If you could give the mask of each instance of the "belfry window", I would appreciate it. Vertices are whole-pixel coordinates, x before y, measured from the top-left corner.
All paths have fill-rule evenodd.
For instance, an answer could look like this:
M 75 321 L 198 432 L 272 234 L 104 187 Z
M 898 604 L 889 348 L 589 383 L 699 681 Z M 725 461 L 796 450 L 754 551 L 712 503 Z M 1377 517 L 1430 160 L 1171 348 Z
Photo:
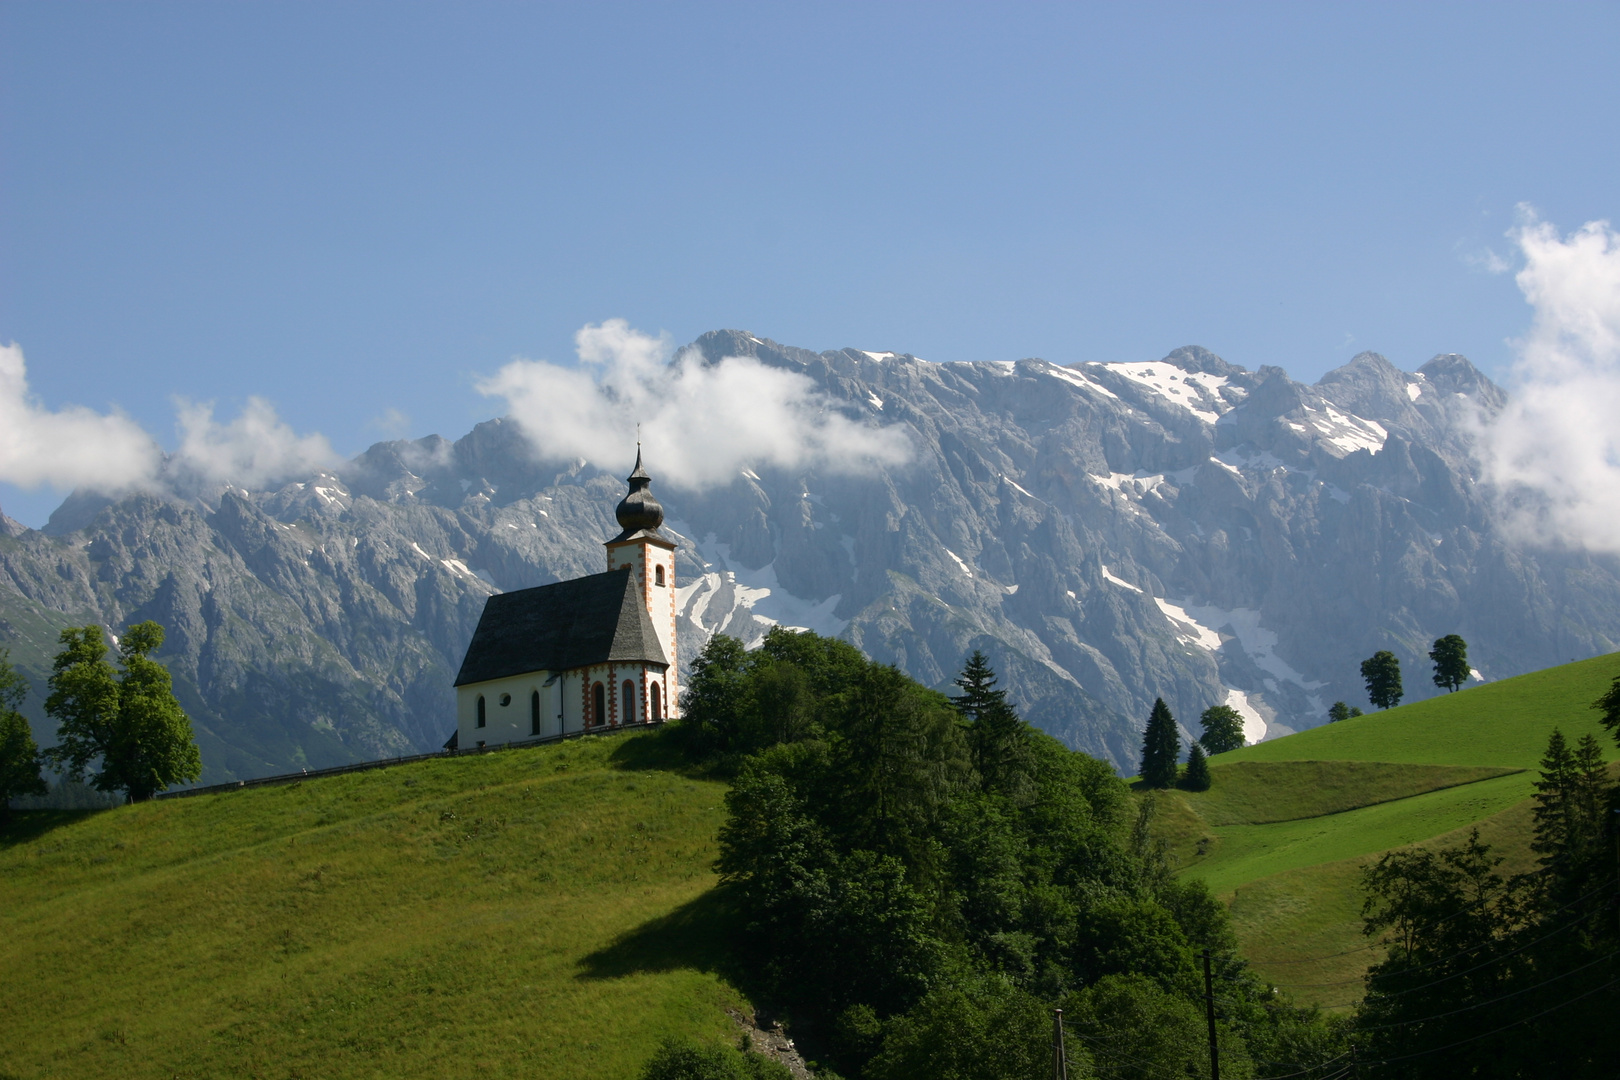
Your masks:
M 531 737 L 540 735 L 541 717 L 541 701 L 539 691 L 534 689 L 531 694 Z
M 486 701 L 484 695 L 479 695 L 476 700 L 476 727 L 481 728 L 486 727 Z
M 661 587 L 665 586 L 665 569 L 661 564 L 655 567 L 655 585 Z
M 623 723 L 630 724 L 636 722 L 635 717 L 636 713 L 635 702 L 635 686 L 632 681 L 626 680 L 622 687 L 623 713 Z

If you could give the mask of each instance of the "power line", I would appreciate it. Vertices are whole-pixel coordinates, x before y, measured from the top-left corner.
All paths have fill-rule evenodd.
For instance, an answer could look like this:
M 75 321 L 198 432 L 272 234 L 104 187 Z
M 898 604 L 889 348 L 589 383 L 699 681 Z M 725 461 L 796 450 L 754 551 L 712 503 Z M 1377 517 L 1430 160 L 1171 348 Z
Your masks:
M 1387 943 L 1375 943 L 1342 952 L 1320 956 L 1287 960 L 1260 960 L 1244 958 L 1249 965 L 1279 966 L 1319 962 L 1351 955 L 1361 952 L 1387 947 Z M 1549 913 L 1549 917 L 1558 915 L 1582 903 L 1610 887 L 1611 883 L 1607 881 L 1582 896 Z M 1454 913 L 1432 924 L 1431 929 L 1443 926 L 1470 912 L 1466 909 Z M 1462 955 L 1492 939 L 1481 939 L 1477 943 L 1452 955 Z M 1316 984 L 1291 984 L 1275 983 L 1279 986 L 1322 986 L 1337 985 L 1332 983 Z
M 1581 923 L 1592 916 L 1588 913 L 1566 923 L 1532 941 L 1468 969 L 1445 976 L 1427 983 L 1382 996 L 1394 997 L 1436 985 L 1486 967 L 1517 954 Z M 1288 989 L 1317 988 L 1345 985 L 1366 980 L 1389 978 L 1431 968 L 1472 952 L 1490 943 L 1483 941 L 1450 955 L 1397 971 L 1374 974 L 1370 973 L 1362 978 L 1315 984 L 1275 984 Z
M 1357 1028 L 1360 1032 L 1374 1031 L 1420 1024 L 1478 1010 L 1521 995 L 1578 973 L 1620 955 L 1620 950 L 1616 950 L 1597 958 L 1577 968 L 1571 969 L 1526 987 L 1471 1005 L 1439 1014 L 1391 1023 Z
M 1500 1034 L 1500 1033 L 1533 1021 L 1601 992 L 1620 983 L 1620 975 L 1606 983 L 1568 1000 L 1525 1018 L 1494 1028 L 1490 1031 L 1445 1045 L 1391 1058 L 1362 1061 L 1361 1064 L 1374 1065 L 1389 1064 L 1448 1050 Z

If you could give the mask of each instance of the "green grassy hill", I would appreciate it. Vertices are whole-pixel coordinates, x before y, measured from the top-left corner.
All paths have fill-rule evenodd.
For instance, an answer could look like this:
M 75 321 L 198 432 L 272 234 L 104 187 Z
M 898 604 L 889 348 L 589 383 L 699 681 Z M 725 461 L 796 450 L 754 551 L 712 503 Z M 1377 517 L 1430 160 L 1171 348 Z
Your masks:
M 724 1009 L 747 1005 L 712 968 L 725 913 L 714 911 L 712 862 L 725 785 L 662 767 L 659 735 L 634 735 L 414 764 L 278 787 L 138 805 L 97 813 L 37 812 L 18 816 L 0 841 L 0 1077 L 391 1077 L 633 1077 L 661 1038 L 675 1032 L 737 1037 Z
M 1212 758 L 1213 789 L 1205 793 L 1160 793 L 1159 827 L 1184 875 L 1201 877 L 1229 903 L 1245 951 L 1261 973 L 1304 999 L 1338 1007 L 1359 998 L 1361 974 L 1381 955 L 1360 933 L 1360 871 L 1385 851 L 1410 844 L 1438 845 L 1454 842 L 1474 826 L 1507 859 L 1503 871 L 1529 870 L 1533 783 L 1548 736 L 1556 725 L 1572 740 L 1589 733 L 1599 736 L 1611 762 L 1617 753 L 1590 706 L 1620 672 L 1620 654 L 1610 654 L 1314 729 Z

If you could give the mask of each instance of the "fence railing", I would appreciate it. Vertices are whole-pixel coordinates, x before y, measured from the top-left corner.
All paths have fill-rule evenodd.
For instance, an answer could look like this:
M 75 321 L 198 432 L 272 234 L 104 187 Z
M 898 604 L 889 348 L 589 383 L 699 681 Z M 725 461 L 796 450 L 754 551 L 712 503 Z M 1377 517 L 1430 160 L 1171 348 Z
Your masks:
M 662 727 L 662 720 L 612 726 L 603 726 L 487 746 L 441 750 L 436 752 L 390 758 L 217 784 L 166 791 L 155 795 L 154 799 L 172 799 L 299 782 L 308 779 L 383 768 L 416 762 L 531 748 L 583 737 L 597 736 Z

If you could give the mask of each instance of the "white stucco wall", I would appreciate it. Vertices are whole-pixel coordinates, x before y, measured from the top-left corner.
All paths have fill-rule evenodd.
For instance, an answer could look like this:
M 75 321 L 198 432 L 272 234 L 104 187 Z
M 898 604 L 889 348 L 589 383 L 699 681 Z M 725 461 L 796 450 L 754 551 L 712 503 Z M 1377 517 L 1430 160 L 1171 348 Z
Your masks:
M 637 700 L 632 722 L 646 722 L 650 685 L 659 685 L 661 703 L 670 701 L 669 672 L 639 662 L 627 664 L 606 664 L 566 672 L 549 686 L 545 685 L 551 673 L 543 671 L 456 687 L 458 744 L 461 749 L 475 748 L 481 743 L 488 746 L 582 731 L 585 725 L 586 707 L 593 684 L 603 682 L 610 725 L 626 723 L 623 701 L 623 683 L 630 680 Z M 531 694 L 540 693 L 540 735 L 532 734 Z M 485 700 L 486 725 L 477 727 L 477 700 L 481 694 Z M 508 705 L 500 705 L 502 695 L 511 695 Z M 668 718 L 667 706 L 662 716 Z

